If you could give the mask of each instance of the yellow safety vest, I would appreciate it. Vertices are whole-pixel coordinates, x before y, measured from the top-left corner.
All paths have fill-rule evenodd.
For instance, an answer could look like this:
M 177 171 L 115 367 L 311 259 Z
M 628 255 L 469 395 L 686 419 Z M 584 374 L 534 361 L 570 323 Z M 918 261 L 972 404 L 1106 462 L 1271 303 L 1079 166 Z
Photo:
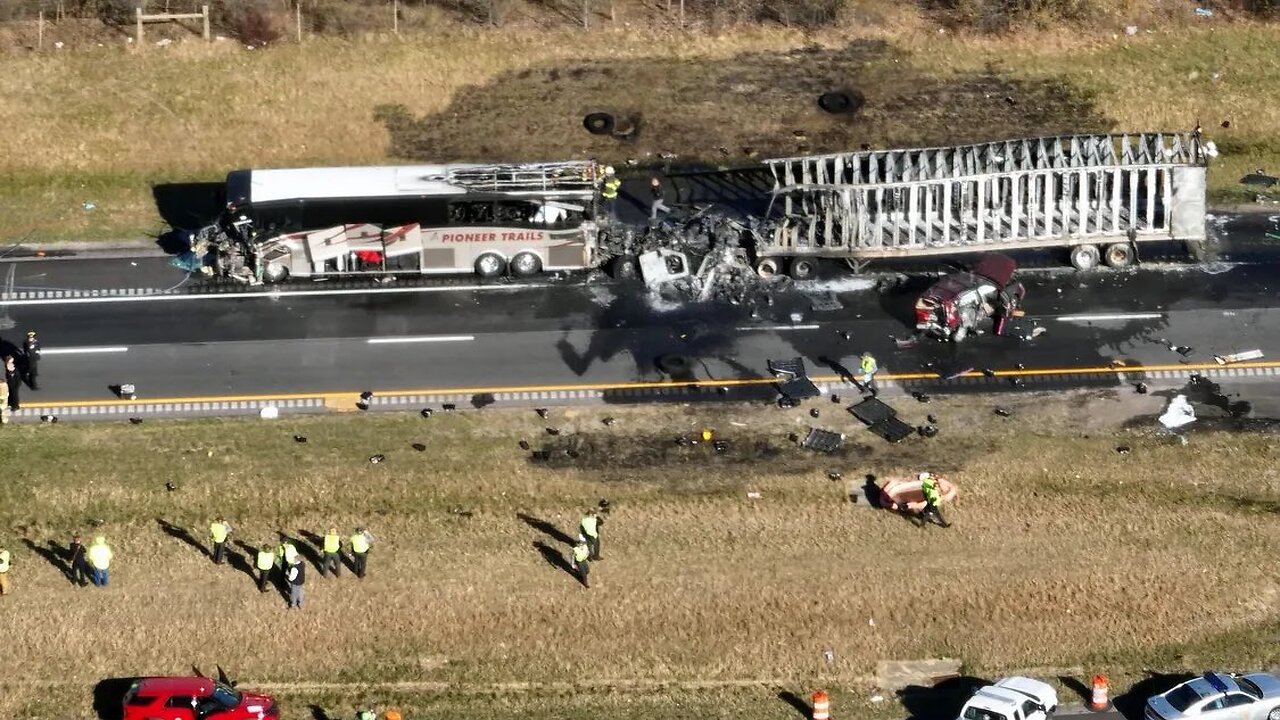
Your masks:
M 351 536 L 349 540 L 352 552 L 358 554 L 362 554 L 369 551 L 369 543 L 367 537 L 362 533 L 358 533 Z
M 10 570 L 11 554 L 9 550 L 0 551 L 0 573 L 6 573 Z
M 230 529 L 226 523 L 221 523 L 215 522 L 210 525 L 210 531 L 212 539 L 216 543 L 224 543 L 228 536 Z
M 573 557 L 575 562 L 579 563 L 586 562 L 590 555 L 589 547 L 584 543 L 574 545 L 573 552 Z
M 585 515 L 581 521 L 581 528 L 584 534 L 588 537 L 594 538 L 598 537 L 598 527 L 597 529 L 598 518 L 594 515 Z
M 323 549 L 325 553 L 337 553 L 340 549 L 340 537 L 336 534 L 325 534 L 323 541 Z
M 276 556 L 283 559 L 286 564 L 293 564 L 296 560 L 298 554 L 295 546 L 291 543 L 282 543 L 277 549 Z
M 938 504 L 940 498 L 940 494 L 935 480 L 931 477 L 922 483 L 922 491 L 926 501 L 932 504 Z
M 102 570 L 107 570 L 113 557 L 113 553 L 108 545 L 95 543 L 89 547 L 87 554 L 89 562 L 94 568 Z
M 256 558 L 256 566 L 258 570 L 270 570 L 274 564 L 274 555 L 269 551 L 258 551 Z
M 601 194 L 604 199 L 617 199 L 619 189 L 622 183 L 617 177 L 612 177 L 605 180 L 603 184 L 603 188 Z
M 863 374 L 870 374 L 878 371 L 876 360 L 872 357 L 868 356 L 861 359 L 861 370 Z

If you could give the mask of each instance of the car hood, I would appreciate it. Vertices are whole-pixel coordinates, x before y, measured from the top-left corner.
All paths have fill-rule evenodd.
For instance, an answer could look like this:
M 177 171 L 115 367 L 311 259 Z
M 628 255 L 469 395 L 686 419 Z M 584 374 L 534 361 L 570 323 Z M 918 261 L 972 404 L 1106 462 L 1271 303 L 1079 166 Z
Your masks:
M 962 293 L 976 287 L 983 281 L 971 273 L 959 273 L 945 277 L 926 290 L 922 297 L 939 302 L 944 302 L 952 300 Z
M 1052 687 L 1045 683 L 1031 678 L 1015 676 L 1003 679 L 996 683 L 997 686 L 1019 692 L 1033 698 L 1048 708 L 1056 707 L 1058 703 L 1056 692 Z

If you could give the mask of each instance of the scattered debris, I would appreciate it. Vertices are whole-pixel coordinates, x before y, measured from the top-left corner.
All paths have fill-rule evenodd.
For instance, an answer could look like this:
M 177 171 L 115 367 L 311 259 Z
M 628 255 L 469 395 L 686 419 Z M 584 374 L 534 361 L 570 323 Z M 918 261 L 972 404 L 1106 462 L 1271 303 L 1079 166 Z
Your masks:
M 1214 360 L 1220 365 L 1224 365 L 1253 360 L 1263 359 L 1264 355 L 1260 348 L 1255 350 L 1240 352 L 1227 355 L 1215 355 Z
M 879 703 L 884 701 L 884 697 L 881 695 L 874 695 L 870 697 L 870 702 L 875 703 Z
M 1048 330 L 1042 326 L 1034 326 L 1031 332 L 1022 336 L 1024 340 L 1030 340 L 1034 339 L 1038 337 L 1042 334 Z
M 456 410 L 456 405 L 451 403 L 447 403 L 442 405 L 442 410 L 446 412 L 451 412 Z
M 1008 417 L 1012 415 L 1011 411 L 1003 407 L 997 406 L 994 410 L 995 414 L 1002 417 Z
M 983 368 L 981 371 L 984 376 L 989 377 L 995 377 L 996 375 L 995 370 L 988 368 Z
M 922 403 L 927 403 L 931 402 L 931 397 L 923 392 L 916 391 L 911 393 L 913 398 Z
M 1249 174 L 1241 178 L 1239 182 L 1242 184 L 1269 188 L 1280 182 L 1280 178 L 1262 173 L 1261 168 L 1257 172 Z
M 548 417 L 548 410 L 545 408 L 535 408 L 535 412 L 540 418 L 545 419 Z
M 611 417 L 606 417 L 602 419 L 602 424 L 608 427 L 613 426 L 616 422 L 615 418 Z
M 110 388 L 120 399 L 127 400 L 137 400 L 136 388 L 134 384 L 130 383 L 124 383 Z
M 876 398 L 870 398 L 849 407 L 848 411 L 868 426 L 868 430 L 889 442 L 896 443 L 916 432 L 915 428 L 898 418 L 896 410 Z
M 1179 394 L 1173 397 L 1163 414 L 1158 419 L 1161 425 L 1170 430 L 1182 427 L 1196 420 L 1195 412 L 1185 395 Z
M 926 417 L 927 422 L 931 424 L 937 424 L 938 420 L 936 416 L 932 414 L 928 414 Z
M 814 407 L 809 411 L 809 415 L 814 418 L 818 418 L 820 416 L 820 412 L 818 408 Z
M 897 349 L 910 349 L 919 344 L 920 339 L 920 335 L 913 335 L 911 338 L 903 339 L 893 338 Z
M 1201 17 L 1211 17 L 1214 13 L 1212 9 L 1208 8 L 1200 7 L 1195 8 L 1195 15 Z
M 296 443 L 306 443 L 309 439 L 305 436 L 299 435 L 294 435 L 293 438 Z
M 788 360 L 767 360 L 767 370 L 781 381 L 774 386 L 780 395 L 779 405 L 783 407 L 794 407 L 805 399 L 819 396 L 821 392 L 808 376 L 803 358 L 798 357 Z
M 419 452 L 423 452 L 427 449 L 425 444 L 421 443 L 415 443 L 417 442 L 411 444 L 411 447 L 415 450 Z
M 722 454 L 729 449 L 729 444 L 727 440 L 719 439 L 712 442 L 712 447 L 717 454 Z
M 518 442 L 518 446 L 519 446 L 521 450 L 528 451 L 531 447 L 529 442 L 523 439 Z
M 135 425 L 140 424 L 144 421 L 141 417 L 130 417 L 129 420 L 130 423 Z
M 172 481 L 167 481 L 165 484 L 166 491 L 171 492 L 176 491 L 177 487 Z
M 370 406 L 374 394 L 370 391 L 363 391 L 360 395 L 356 405 L 361 410 L 368 410 Z
M 845 439 L 845 434 L 810 427 L 803 439 L 798 443 L 803 447 L 822 452 L 831 453 L 840 449 Z M 792 437 L 797 437 L 793 433 Z
M 1025 382 L 1024 378 L 1018 377 L 1009 377 L 1008 379 L 1011 386 L 1016 387 L 1021 387 L 1025 386 Z
M 1137 34 L 1139 29 L 1136 25 L 1129 25 L 1124 28 L 1126 36 L 1133 36 Z
M 377 464 L 382 462 L 387 458 L 382 454 L 375 454 L 368 459 L 371 464 Z
M 1195 350 L 1189 346 L 1179 346 L 1165 339 L 1161 339 L 1159 342 L 1167 347 L 1171 352 L 1175 352 L 1184 357 L 1189 355 Z
M 830 397 L 832 403 L 837 404 L 841 404 L 841 396 L 837 394 L 832 394 Z
M 57 416 L 51 415 L 40 415 L 40 423 L 50 424 L 54 424 L 59 421 Z
M 827 473 L 828 480 L 836 481 L 842 479 L 842 473 L 836 470 L 832 470 Z
M 931 424 L 929 424 L 920 426 L 917 430 L 919 435 L 926 438 L 934 438 L 938 433 L 938 428 Z
M 545 430 L 547 434 L 553 436 L 557 436 L 561 434 L 561 432 L 558 428 L 552 427 L 546 427 Z
M 1128 446 L 1118 446 L 1116 449 L 1117 454 L 1126 455 L 1131 453 L 1131 448 Z
M 420 411 L 420 415 L 424 418 L 430 418 L 434 411 L 430 408 L 425 408 Z
M 91 201 L 84 201 L 82 204 L 82 208 L 86 211 L 92 211 L 96 209 L 96 204 Z
M 279 409 L 274 406 L 265 406 L 260 409 L 260 418 L 266 420 L 271 420 L 278 419 L 279 415 Z
M 746 496 L 751 499 L 761 499 L 763 495 L 759 492 L 755 491 L 749 491 Z
M 1138 382 L 1134 387 L 1135 391 L 1139 394 L 1147 394 L 1148 390 L 1148 386 L 1142 382 Z

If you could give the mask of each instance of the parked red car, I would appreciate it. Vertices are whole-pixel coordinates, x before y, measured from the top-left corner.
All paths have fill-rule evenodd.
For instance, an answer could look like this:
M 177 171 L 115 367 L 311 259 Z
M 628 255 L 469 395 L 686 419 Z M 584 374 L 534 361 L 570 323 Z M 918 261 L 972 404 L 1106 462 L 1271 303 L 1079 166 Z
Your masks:
M 943 340 L 961 341 L 968 335 L 979 331 L 979 325 L 990 318 L 994 334 L 1001 335 L 1007 319 L 1015 314 L 1025 294 L 1025 287 L 1012 280 L 1016 267 L 1016 262 L 1003 254 L 983 254 L 971 271 L 954 273 L 941 279 L 922 294 L 915 305 L 916 327 L 919 333 Z
M 277 720 L 280 714 L 274 699 L 264 695 L 238 691 L 226 683 L 203 677 L 191 676 L 187 677 L 155 677 L 141 678 L 134 682 L 124 697 L 123 706 L 123 720 Z

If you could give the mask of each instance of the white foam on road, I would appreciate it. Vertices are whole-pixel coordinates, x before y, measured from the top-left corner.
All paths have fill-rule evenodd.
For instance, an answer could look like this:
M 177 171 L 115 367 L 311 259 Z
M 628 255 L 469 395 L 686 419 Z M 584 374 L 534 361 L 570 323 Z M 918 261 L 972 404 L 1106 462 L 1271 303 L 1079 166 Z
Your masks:
M 455 335 L 451 336 L 428 336 L 390 337 L 370 338 L 366 340 L 367 344 L 393 344 L 426 343 L 463 342 L 473 341 L 475 337 L 471 335 Z
M 736 331 L 744 332 L 755 331 L 782 331 L 813 330 L 820 329 L 820 324 L 805 324 L 801 325 L 773 325 L 751 326 L 740 326 L 735 328 Z
M 504 291 L 551 287 L 548 283 L 524 283 L 520 284 L 439 286 L 422 287 L 333 289 L 329 290 L 304 290 L 253 292 L 237 292 L 186 294 L 127 295 L 121 296 L 82 296 L 61 298 L 9 299 L 0 294 L 0 306 L 32 306 L 95 303 L 123 303 L 245 299 L 269 299 L 309 297 L 458 292 Z
M 1148 320 L 1160 319 L 1165 316 L 1161 313 L 1116 313 L 1112 314 L 1086 314 L 1057 316 L 1056 320 L 1064 322 L 1096 322 Z
M 877 284 L 877 279 L 859 276 L 849 276 L 836 278 L 827 280 L 794 282 L 794 287 L 802 293 L 815 292 L 857 292 L 875 288 Z
M 88 354 L 111 353 L 123 353 L 128 351 L 128 347 L 124 346 L 102 346 L 94 347 L 40 348 L 40 355 L 65 355 Z

